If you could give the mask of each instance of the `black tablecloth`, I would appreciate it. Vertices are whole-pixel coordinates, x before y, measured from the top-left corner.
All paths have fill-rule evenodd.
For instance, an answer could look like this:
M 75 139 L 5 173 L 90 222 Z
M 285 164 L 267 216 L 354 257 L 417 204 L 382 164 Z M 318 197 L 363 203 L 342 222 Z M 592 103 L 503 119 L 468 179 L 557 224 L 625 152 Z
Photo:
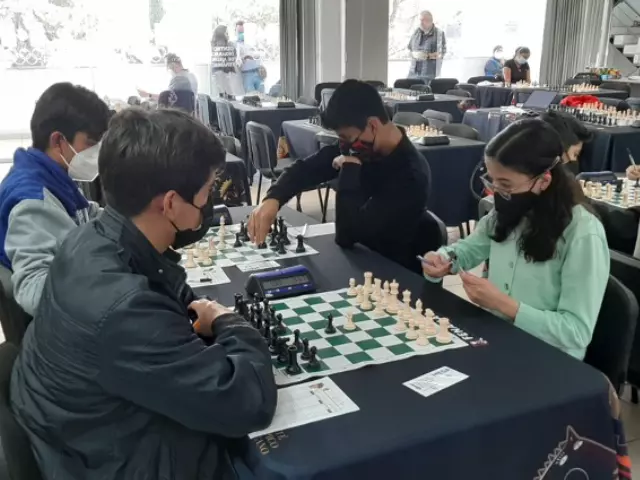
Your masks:
M 488 142 L 511 123 L 519 118 L 519 115 L 511 113 L 502 112 L 500 108 L 482 108 L 484 109 L 470 110 L 465 113 L 462 123 L 470 126 L 474 128 L 479 132 L 480 138 L 483 142 Z
M 429 197 L 429 209 L 441 218 L 447 225 L 455 226 L 472 219 L 477 218 L 477 202 L 470 190 L 469 184 L 474 168 L 483 158 L 485 143 L 457 137 L 451 137 L 451 145 L 428 147 L 416 145 L 418 149 L 426 158 L 432 173 L 431 191 Z M 303 158 L 317 152 L 317 144 L 314 136 L 323 129 L 306 121 L 285 121 L 282 126 L 283 133 L 289 145 L 290 155 L 294 158 Z
M 435 99 L 431 101 L 403 100 L 384 99 L 384 103 L 391 119 L 396 113 L 409 111 L 416 112 L 421 114 L 425 111 L 429 109 L 442 112 L 450 113 L 453 117 L 453 123 L 461 123 L 464 113 L 461 107 L 461 102 L 470 101 L 471 99 L 457 96 L 442 94 L 434 94 Z
M 310 238 L 308 242 L 321 253 L 317 255 L 282 261 L 283 265 L 303 264 L 312 271 L 320 291 L 344 288 L 350 277 L 361 278 L 364 271 L 372 271 L 377 278 L 398 280 L 402 289 L 409 289 L 436 313 L 448 316 L 455 325 L 490 342 L 486 347 L 457 349 L 334 375 L 332 379 L 359 406 L 359 411 L 254 440 L 256 447 L 252 452 L 258 478 L 270 480 L 423 479 L 427 478 L 492 480 L 533 478 L 560 444 L 566 440 L 567 461 L 553 467 L 547 478 L 564 478 L 568 469 L 583 469 L 590 479 L 610 478 L 616 458 L 607 448 L 613 449 L 612 424 L 609 415 L 607 385 L 602 374 L 490 314 L 427 282 L 422 278 L 363 248 L 344 250 L 338 247 L 331 236 Z M 425 399 L 401 384 L 442 366 L 447 366 L 469 375 L 467 380 Z M 247 275 L 234 268 L 227 268 L 232 284 L 202 289 L 225 304 L 232 304 L 234 292 L 242 292 Z M 308 222 L 298 214 L 295 219 L 289 216 L 293 212 L 287 208 L 283 215 L 293 224 Z M 236 222 L 244 218 L 247 208 L 231 211 Z M 579 438 L 567 432 L 569 427 Z

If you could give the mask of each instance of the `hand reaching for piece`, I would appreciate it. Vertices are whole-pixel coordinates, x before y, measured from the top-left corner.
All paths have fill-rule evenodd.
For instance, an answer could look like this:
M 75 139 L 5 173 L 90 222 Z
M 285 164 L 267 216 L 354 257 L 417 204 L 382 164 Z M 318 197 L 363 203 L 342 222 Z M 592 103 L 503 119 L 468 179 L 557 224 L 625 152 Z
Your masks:
M 632 165 L 627 168 L 626 173 L 628 179 L 633 181 L 638 180 L 640 180 L 640 166 L 634 165 Z
M 194 311 L 197 315 L 197 319 L 193 325 L 194 330 L 200 335 L 207 337 L 212 337 L 212 326 L 215 320 L 222 315 L 232 312 L 219 304 L 217 302 L 203 299 L 192 302 L 187 309 Z
M 249 236 L 252 242 L 258 245 L 264 242 L 271 226 L 276 218 L 281 204 L 275 199 L 266 199 L 263 203 L 254 209 L 250 215 L 247 227 Z

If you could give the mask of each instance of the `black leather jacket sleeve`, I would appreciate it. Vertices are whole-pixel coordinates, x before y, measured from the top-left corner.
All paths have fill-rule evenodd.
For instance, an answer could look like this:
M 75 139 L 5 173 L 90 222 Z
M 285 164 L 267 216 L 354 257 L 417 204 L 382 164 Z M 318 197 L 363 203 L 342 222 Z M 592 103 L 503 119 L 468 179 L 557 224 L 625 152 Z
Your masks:
M 177 311 L 176 304 L 166 297 L 151 291 L 134 291 L 122 300 L 104 319 L 101 330 L 99 383 L 109 392 L 171 419 L 190 429 L 232 438 L 237 438 L 269 426 L 275 412 L 277 395 L 270 356 L 263 337 L 243 319 L 234 313 L 217 318 L 213 326 L 214 343 L 208 346 L 194 333 L 185 312 Z

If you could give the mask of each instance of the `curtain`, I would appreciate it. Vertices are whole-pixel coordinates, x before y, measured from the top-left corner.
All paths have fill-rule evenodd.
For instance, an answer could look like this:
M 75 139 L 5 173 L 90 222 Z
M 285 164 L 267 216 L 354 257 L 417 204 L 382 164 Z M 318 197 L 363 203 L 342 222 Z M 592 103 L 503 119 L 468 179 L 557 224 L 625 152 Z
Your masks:
M 600 29 L 600 22 L 604 15 L 610 15 L 611 5 L 610 0 L 547 0 L 547 7 L 544 34 L 540 79 L 541 83 L 551 85 L 563 85 L 566 79 L 571 78 L 577 73 L 585 71 L 585 67 L 597 65 L 599 51 L 603 35 L 608 36 L 608 29 Z
M 316 0 L 280 0 L 280 28 L 281 76 L 283 95 L 295 100 L 301 96 L 312 96 L 316 77 Z

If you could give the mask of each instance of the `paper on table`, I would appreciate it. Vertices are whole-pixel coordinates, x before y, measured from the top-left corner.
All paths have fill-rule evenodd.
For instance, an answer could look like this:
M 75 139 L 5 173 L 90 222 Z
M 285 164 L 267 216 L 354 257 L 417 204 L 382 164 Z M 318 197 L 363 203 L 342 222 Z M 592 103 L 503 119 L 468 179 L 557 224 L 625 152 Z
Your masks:
M 303 234 L 305 227 L 304 226 L 298 227 L 289 227 L 287 232 L 295 237 L 300 234 L 304 235 L 305 238 L 309 238 L 327 235 L 335 235 L 335 223 L 333 222 L 321 224 L 308 225 L 306 229 L 306 233 Z
M 185 269 L 187 274 L 187 283 L 193 288 L 205 286 L 210 286 L 230 283 L 230 280 L 222 268 L 213 266 L 211 267 L 199 267 L 191 269 Z
M 402 384 L 423 396 L 427 397 L 456 384 L 469 377 L 468 376 L 448 367 L 443 367 L 423 375 L 407 382 Z
M 244 273 L 281 267 L 277 261 L 271 260 L 263 260 L 265 261 L 248 262 L 244 263 L 240 263 L 236 265 L 238 269 Z
M 358 411 L 359 407 L 338 387 L 332 379 L 326 377 L 316 381 L 289 387 L 278 390 L 278 404 L 274 418 L 271 424 L 267 429 L 251 434 L 250 439 L 311 423 Z

